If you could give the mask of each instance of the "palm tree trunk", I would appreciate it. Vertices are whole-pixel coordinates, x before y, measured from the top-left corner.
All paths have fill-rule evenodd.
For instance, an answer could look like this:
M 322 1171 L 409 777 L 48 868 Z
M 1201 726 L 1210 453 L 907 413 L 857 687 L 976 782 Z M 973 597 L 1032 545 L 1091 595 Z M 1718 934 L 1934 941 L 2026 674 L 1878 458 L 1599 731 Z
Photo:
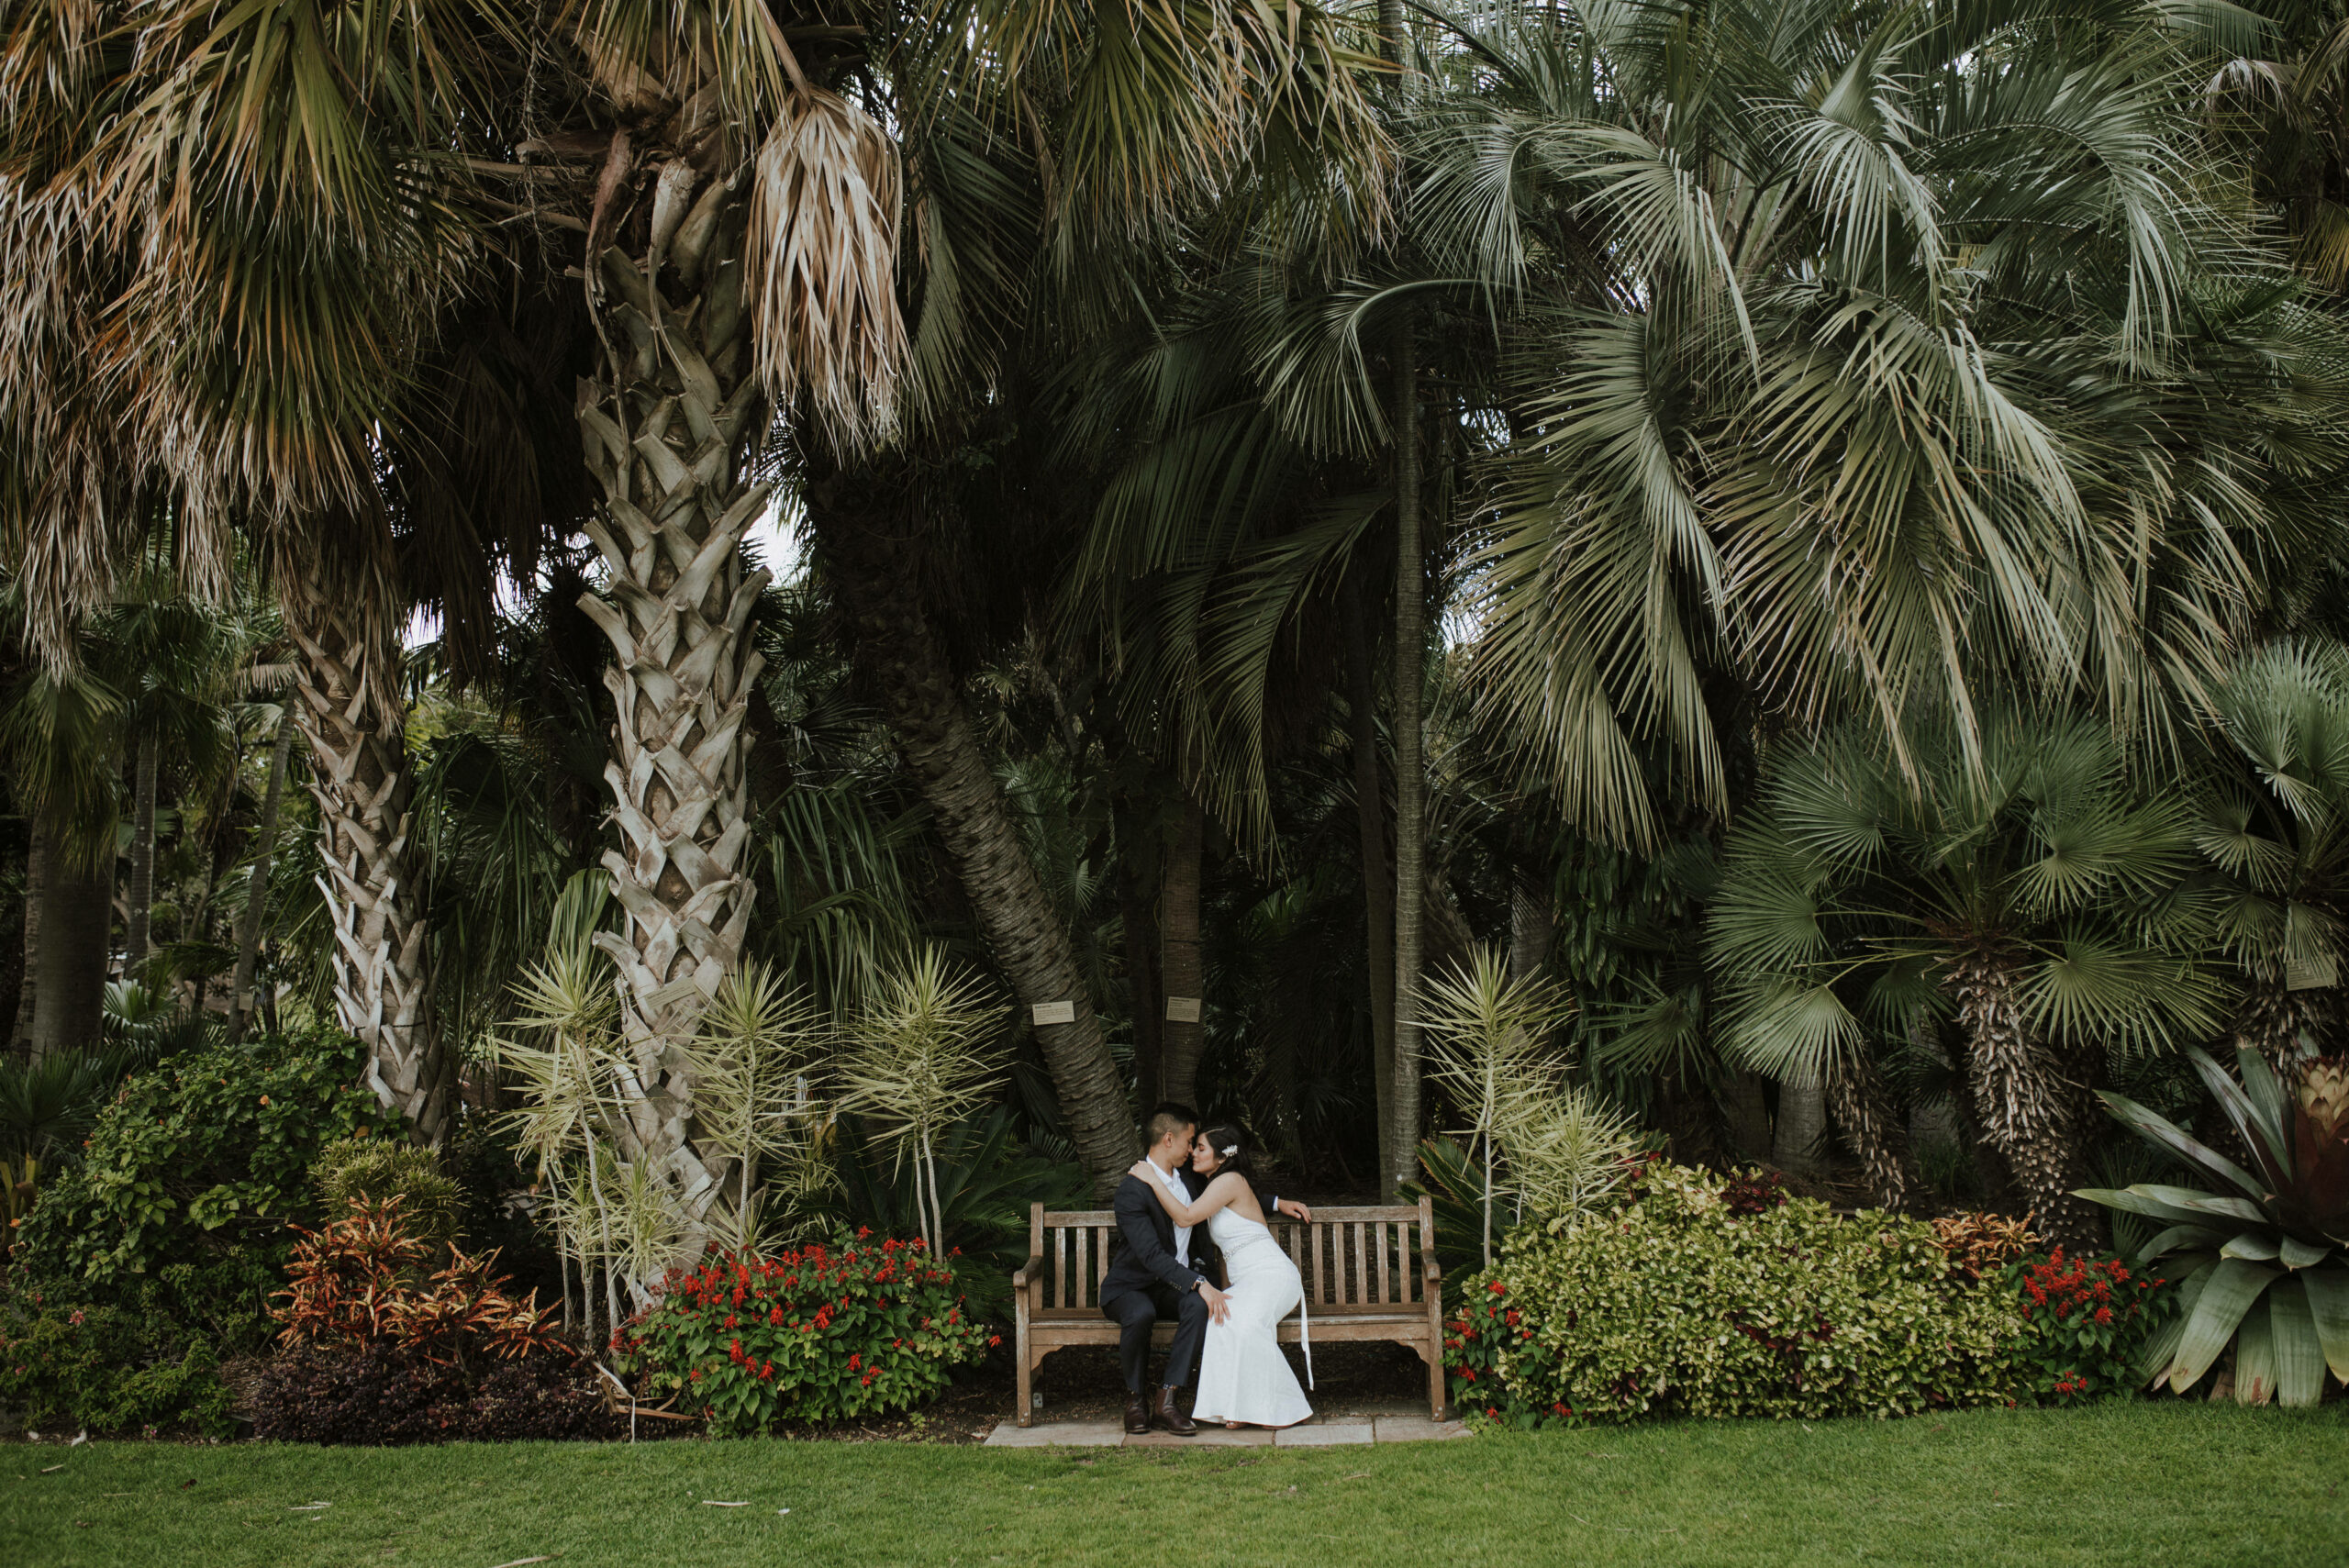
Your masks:
M 1771 1154 L 1772 1164 L 1779 1170 L 1809 1174 L 1817 1169 L 1816 1151 L 1827 1129 L 1822 1088 L 1815 1082 L 1801 1082 L 1790 1079 L 1781 1084 Z
M 57 832 L 45 813 L 35 813 L 29 822 L 27 884 L 23 920 L 23 969 L 16 1015 L 10 1036 L 11 1051 L 21 1056 L 29 1052 L 37 1005 L 41 923 L 47 887 L 56 852 Z
M 912 474 L 873 464 L 852 473 L 815 475 L 807 485 L 807 514 L 828 573 L 854 625 L 858 663 L 874 684 L 904 762 L 920 789 L 974 911 L 983 940 L 1031 1020 L 1038 1006 L 1065 1003 L 1070 1020 L 1032 1025 L 1079 1159 L 1103 1195 L 1111 1191 L 1133 1159 L 1134 1129 L 1115 1062 L 1074 960 L 1073 943 L 1037 874 L 916 591 L 927 499 Z
M 129 856 L 124 974 L 126 979 L 143 983 L 150 952 L 155 851 L 155 837 L 159 766 L 159 744 L 153 737 L 140 737 L 136 753 L 133 828 Z
M 44 882 L 39 945 L 34 963 L 35 1005 L 28 1049 L 30 1061 L 36 1065 L 55 1052 L 93 1049 L 100 1043 L 111 924 L 113 875 L 110 854 L 96 866 L 85 865 L 71 851 L 61 828 L 51 841 L 51 857 Z
M 1396 328 L 1393 340 L 1396 428 L 1394 460 L 1397 521 L 1397 639 L 1394 677 L 1397 787 L 1395 961 L 1393 1138 L 1383 1191 L 1390 1196 L 1397 1185 L 1412 1176 L 1421 1118 L 1421 1073 L 1418 991 L 1423 961 L 1424 843 L 1423 678 L 1426 636 L 1424 564 L 1420 528 L 1418 397 L 1415 329 L 1408 316 Z
M 368 1082 L 385 1108 L 403 1116 L 415 1140 L 437 1148 L 448 1131 L 451 1078 L 429 1006 L 429 967 L 410 805 L 412 779 L 405 750 L 404 713 L 395 696 L 397 648 L 382 606 L 328 595 L 311 583 L 287 595 L 287 627 L 303 658 L 293 712 L 311 751 L 310 789 L 319 811 L 320 879 L 336 945 L 332 955 L 338 1024 L 369 1051 Z
M 253 990 L 266 906 L 268 881 L 281 815 L 283 796 L 295 721 L 293 708 L 289 706 L 277 727 L 260 822 L 257 827 L 254 862 L 249 881 L 246 906 L 239 917 L 237 960 L 231 981 L 228 1036 L 231 1044 L 240 1040 L 253 1011 Z
M 763 662 L 744 633 L 769 575 L 745 570 L 740 541 L 767 509 L 771 485 L 747 474 L 744 454 L 763 426 L 765 404 L 751 366 L 741 281 L 747 192 L 701 176 L 679 155 L 647 170 L 660 194 L 650 218 L 591 261 L 588 289 L 601 346 L 596 380 L 584 390 L 578 414 L 587 466 L 604 503 L 587 529 L 607 564 L 608 596 L 583 595 L 581 606 L 610 640 L 616 659 L 604 676 L 615 704 L 614 751 L 605 769 L 624 849 L 605 853 L 625 928 L 594 939 L 620 970 L 623 1030 L 638 1062 L 639 1089 L 620 1132 L 620 1155 L 663 1184 L 696 1251 L 714 1209 L 729 1201 L 731 1157 L 700 1142 L 695 1083 L 677 1064 L 676 1045 L 692 1038 L 722 982 L 737 967 L 756 891 L 750 873 L 746 715 Z
M 1132 1058 L 1137 1096 L 1144 1107 L 1163 1097 L 1163 991 L 1160 979 L 1155 888 L 1157 856 L 1154 845 L 1144 844 L 1134 809 L 1121 803 L 1115 810 L 1119 851 L 1121 934 L 1132 1029 Z
M 2072 1193 L 2083 1184 L 2076 1141 L 2085 1121 L 2082 1090 L 2066 1079 L 2044 1048 L 2032 1038 L 2009 964 L 1998 951 L 1976 951 L 1954 962 L 1944 981 L 1955 1001 L 1957 1022 L 1965 1039 L 1976 1123 L 1985 1140 L 2002 1156 L 2033 1217 L 2033 1227 L 2043 1242 L 2077 1251 L 2098 1250 L 2105 1234 L 2098 1209 Z
M 1347 650 L 1349 720 L 1364 914 L 1373 1046 L 1373 1073 L 1379 1149 L 1378 1171 L 1384 1196 L 1391 1202 L 1398 1160 L 1408 1160 L 1408 1150 L 1399 1154 L 1394 1147 L 1395 1039 L 1395 885 L 1389 863 L 1384 794 L 1377 744 L 1373 649 L 1358 584 L 1350 576 L 1341 594 L 1341 612 Z
M 1163 1097 L 1188 1106 L 1197 1106 L 1197 1073 L 1203 1047 L 1203 1023 L 1197 1010 L 1202 1005 L 1203 966 L 1201 953 L 1200 910 L 1204 828 L 1203 810 L 1186 789 L 1180 803 L 1177 827 L 1162 872 L 1162 980 L 1168 1006 L 1163 1036 Z M 1172 1016 L 1178 1010 L 1191 1014 L 1187 1018 Z
M 1860 1161 L 1866 1187 L 1878 1207 L 1895 1212 L 1905 1208 L 1915 1183 L 1903 1129 L 1892 1106 L 1889 1089 L 1872 1060 L 1837 1058 L 1831 1065 L 1822 1084 L 1827 1109 L 1852 1152 Z

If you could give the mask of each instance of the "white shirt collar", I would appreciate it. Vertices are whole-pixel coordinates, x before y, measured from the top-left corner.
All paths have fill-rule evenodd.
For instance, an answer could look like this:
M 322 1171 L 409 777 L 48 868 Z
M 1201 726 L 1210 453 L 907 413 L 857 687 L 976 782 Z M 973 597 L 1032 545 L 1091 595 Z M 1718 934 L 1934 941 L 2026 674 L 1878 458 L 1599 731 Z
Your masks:
M 1187 1188 L 1176 1172 L 1169 1168 L 1158 1167 L 1153 1161 L 1149 1162 L 1159 1171 L 1161 1181 L 1179 1201 L 1186 1205 L 1191 1201 Z M 1173 1227 L 1174 1243 L 1174 1250 L 1177 1262 L 1188 1267 L 1188 1242 L 1193 1229 L 1190 1226 L 1176 1224 Z

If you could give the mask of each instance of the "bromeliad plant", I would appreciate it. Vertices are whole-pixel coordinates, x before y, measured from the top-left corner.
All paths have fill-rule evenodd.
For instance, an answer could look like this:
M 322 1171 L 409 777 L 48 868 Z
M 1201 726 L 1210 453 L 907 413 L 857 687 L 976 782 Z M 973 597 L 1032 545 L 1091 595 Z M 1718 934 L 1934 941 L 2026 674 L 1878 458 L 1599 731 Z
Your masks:
M 2203 1376 L 2232 1343 L 2236 1351 L 2234 1394 L 2239 1403 L 2314 1406 L 2321 1396 L 2326 1371 L 2349 1383 L 2349 1063 L 2340 1059 L 2303 1058 L 2288 1084 L 2256 1050 L 2238 1049 L 2240 1084 L 2204 1051 L 2191 1051 L 2188 1057 L 2254 1162 L 2248 1172 L 2165 1118 L 2115 1093 L 2101 1095 L 2111 1113 L 2161 1151 L 2214 1181 L 2219 1191 L 2145 1182 L 2121 1190 L 2086 1189 L 2080 1196 L 2165 1224 L 2139 1254 L 2180 1284 L 2181 1316 L 2150 1343 L 2141 1367 L 2149 1379 L 2182 1393 Z

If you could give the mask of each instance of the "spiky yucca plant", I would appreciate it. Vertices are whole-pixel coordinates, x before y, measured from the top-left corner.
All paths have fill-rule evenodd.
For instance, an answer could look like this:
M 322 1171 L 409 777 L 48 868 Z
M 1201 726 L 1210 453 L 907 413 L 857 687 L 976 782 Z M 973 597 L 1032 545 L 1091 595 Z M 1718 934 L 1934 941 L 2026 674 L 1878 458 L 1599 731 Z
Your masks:
M 943 1250 L 943 1210 L 936 1173 L 936 1150 L 946 1129 L 1002 1083 L 997 1058 L 985 1048 L 990 1036 L 1000 1032 L 1006 1008 L 981 977 L 950 967 L 940 950 L 930 946 L 902 967 L 883 973 L 848 1026 L 849 1051 L 841 1068 L 841 1111 L 860 1115 L 896 1150 L 898 1162 L 915 1161 L 920 1224 L 934 1256 Z
M 2100 1095 L 2112 1114 L 2163 1152 L 2214 1180 L 2219 1191 L 2145 1182 L 2122 1189 L 2083 1189 L 2079 1196 L 2166 1224 L 2140 1251 L 2143 1262 L 2160 1262 L 2183 1291 L 2184 1313 L 2148 1347 L 2144 1366 L 2150 1379 L 2181 1393 L 2199 1380 L 2232 1342 L 2236 1350 L 2235 1396 L 2239 1403 L 2312 1407 L 2321 1398 L 2325 1371 L 2349 1384 L 2349 1060 L 2306 1057 L 2287 1083 L 2256 1049 L 2237 1050 L 2240 1085 L 2199 1049 L 2188 1056 L 2256 1167 L 2248 1172 L 2160 1116 L 2115 1093 Z
M 610 974 L 583 940 L 551 947 L 545 961 L 528 969 L 517 988 L 519 1006 L 513 1029 L 490 1040 L 495 1061 L 520 1078 L 524 1106 L 507 1118 L 549 1184 L 553 1219 L 562 1252 L 580 1269 L 584 1296 L 600 1273 L 608 1323 L 621 1319 L 621 1291 L 640 1309 L 665 1272 L 713 1242 L 739 1250 L 752 1248 L 807 1189 L 798 1175 L 818 1111 L 802 1073 L 820 1037 L 801 995 L 774 984 L 763 966 L 750 965 L 724 981 L 693 1037 L 670 1044 L 662 1067 L 696 1085 L 696 1132 L 716 1154 L 715 1192 L 679 1191 L 661 1162 L 663 1108 L 645 1105 L 646 1068 L 624 1028 Z M 761 1165 L 781 1166 L 787 1179 L 763 1186 Z
M 1555 984 L 1531 974 L 1511 982 L 1505 953 L 1492 945 L 1479 945 L 1468 957 L 1428 983 L 1422 1005 L 1430 1072 L 1469 1123 L 1456 1130 L 1480 1162 L 1482 1249 L 1485 1267 L 1491 1267 L 1495 1202 L 1514 1197 L 1518 1213 L 1553 1218 L 1582 1213 L 1620 1181 L 1634 1146 L 1628 1124 L 1583 1088 L 1564 1083 L 1565 1059 L 1549 1038 L 1573 1009 L 1571 998 Z

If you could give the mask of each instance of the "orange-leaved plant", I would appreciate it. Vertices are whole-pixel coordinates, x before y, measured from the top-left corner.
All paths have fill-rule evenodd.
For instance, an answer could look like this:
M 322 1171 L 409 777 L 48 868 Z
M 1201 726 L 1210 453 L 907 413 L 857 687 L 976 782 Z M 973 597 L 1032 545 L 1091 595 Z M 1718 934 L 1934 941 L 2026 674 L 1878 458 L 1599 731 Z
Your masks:
M 505 1293 L 506 1277 L 490 1273 L 497 1254 L 470 1255 L 451 1245 L 448 1267 L 425 1274 L 433 1249 L 408 1229 L 400 1196 L 383 1200 L 352 1199 L 351 1215 L 315 1231 L 301 1229 L 288 1265 L 289 1283 L 271 1314 L 284 1326 L 278 1338 L 288 1348 L 307 1344 L 359 1349 L 374 1344 L 392 1344 L 441 1365 L 459 1365 L 480 1354 L 509 1360 L 541 1352 L 576 1353 L 558 1337 L 555 1308 L 538 1305 L 535 1290 L 518 1302 Z

